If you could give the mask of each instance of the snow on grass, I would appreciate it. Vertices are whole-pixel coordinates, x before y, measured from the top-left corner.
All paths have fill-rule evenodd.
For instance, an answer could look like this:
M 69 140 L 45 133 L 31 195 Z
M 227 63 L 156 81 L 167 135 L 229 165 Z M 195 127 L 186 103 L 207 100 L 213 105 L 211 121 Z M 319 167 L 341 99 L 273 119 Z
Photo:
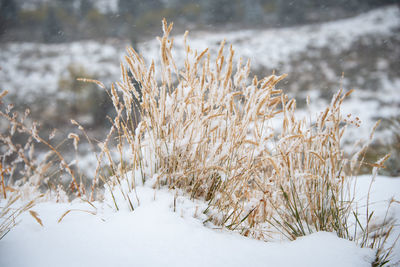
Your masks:
M 393 36 L 400 27 L 400 9 L 395 6 L 389 6 L 371 11 L 352 18 L 329 22 L 316 25 L 308 25 L 278 29 L 256 30 L 243 30 L 219 33 L 201 32 L 193 32 L 189 34 L 188 42 L 192 48 L 202 52 L 205 48 L 210 48 L 211 54 L 217 55 L 220 42 L 225 39 L 237 51 L 236 58 L 242 57 L 246 60 L 251 59 L 252 69 L 270 69 L 277 68 L 282 64 L 299 55 L 303 52 L 311 53 L 319 48 L 328 47 L 335 55 L 347 50 L 360 38 L 370 35 L 384 37 Z M 351 97 L 343 103 L 343 113 L 359 117 L 362 122 L 360 128 L 350 128 L 345 138 L 348 143 L 353 143 L 361 139 L 367 140 L 371 130 L 377 120 L 383 118 L 391 119 L 400 116 L 399 104 L 400 100 L 399 96 L 400 78 L 389 78 L 381 75 L 382 86 L 378 88 L 362 88 L 354 92 Z M 315 95 L 311 99 L 309 113 L 314 116 L 323 110 L 327 103 L 321 96 L 318 80 L 312 84 L 318 89 L 310 88 L 305 92 L 299 92 L 308 95 Z M 159 42 L 155 40 L 141 44 L 140 50 L 145 56 L 149 62 L 159 50 Z M 182 36 L 176 36 L 174 42 L 173 56 L 177 62 L 184 63 L 185 55 Z M 336 76 L 340 80 L 340 74 L 334 73 L 330 68 L 325 68 L 324 72 L 327 76 Z M 381 139 L 391 139 L 391 133 L 386 131 L 376 136 Z M 346 83 L 351 87 L 355 84 Z M 380 63 L 385 66 L 385 61 Z M 279 87 L 285 87 L 281 83 Z M 329 78 L 335 81 L 334 77 Z
M 315 25 L 309 25 L 277 29 L 257 30 L 242 30 L 218 33 L 204 32 L 193 32 L 189 34 L 190 46 L 200 51 L 210 46 L 211 53 L 215 55 L 221 41 L 226 38 L 228 44 L 232 44 L 236 52 L 236 60 L 240 57 L 251 60 L 253 68 L 274 68 L 303 52 L 311 53 L 317 48 L 327 47 L 337 53 L 344 50 L 351 48 L 352 44 L 361 37 L 369 35 L 384 37 L 396 35 L 395 30 L 400 27 L 400 10 L 395 6 L 388 6 L 352 18 Z M 111 40 L 104 43 L 92 41 L 76 42 L 63 44 L 13 43 L 0 44 L 0 72 L 1 90 L 10 90 L 10 95 L 14 95 L 23 102 L 33 102 L 44 95 L 56 95 L 61 93 L 58 89 L 60 80 L 69 78 L 68 67 L 73 66 L 84 69 L 82 76 L 100 80 L 107 85 L 116 80 L 120 75 L 119 63 L 127 44 L 121 41 L 117 42 Z M 362 123 L 360 129 L 350 129 L 346 139 L 349 143 L 353 143 L 359 139 L 367 139 L 371 128 L 379 118 L 392 118 L 400 115 L 398 106 L 400 102 L 399 93 L 400 78 L 382 77 L 382 88 L 361 88 L 369 90 L 357 90 L 343 105 L 344 111 L 360 117 Z M 144 55 L 148 61 L 154 58 L 158 58 L 159 48 L 159 41 L 154 40 L 138 44 L 139 52 Z M 321 112 L 321 108 L 327 104 L 319 91 L 311 89 L 302 93 L 313 96 L 311 100 L 311 115 Z M 183 65 L 184 59 L 183 38 L 176 35 L 173 52 L 176 61 Z M 386 132 L 377 137 L 388 140 L 390 134 Z M 381 60 L 380 68 L 385 68 L 388 63 Z M 326 68 L 325 73 L 329 73 L 330 69 Z
M 34 208 L 43 220 L 44 227 L 39 226 L 27 213 L 22 218 L 21 223 L 9 232 L 0 243 L 0 266 L 112 266 L 370 266 L 375 254 L 372 250 L 359 248 L 352 242 L 338 238 L 332 233 L 321 232 L 289 242 L 265 242 L 253 240 L 225 230 L 207 228 L 201 223 L 201 202 L 193 202 L 181 195 L 176 202 L 176 211 L 174 212 L 174 193 L 161 190 L 156 191 L 146 186 L 138 186 L 137 190 L 140 206 L 136 207 L 134 213 L 123 209 L 117 213 L 109 206 L 110 202 L 96 203 L 97 211 L 87 203 L 76 201 L 69 203 L 58 203 L 50 202 L 40 203 Z M 377 177 L 374 188 L 373 201 L 387 200 L 394 195 L 399 198 L 400 178 Z M 361 198 L 367 193 L 370 179 L 364 176 L 359 179 L 358 193 Z M 56 223 L 64 212 L 71 209 L 83 211 L 72 211 L 64 217 L 61 223 Z M 399 261 L 400 255 L 395 250 L 395 259 Z M 400 218 L 398 206 L 395 211 L 396 217 Z M 97 215 L 92 215 L 84 211 L 96 211 Z M 193 214 L 197 210 L 197 215 Z
M 378 120 L 384 118 L 389 120 L 400 116 L 400 111 L 399 107 L 400 99 L 398 96 L 400 87 L 388 86 L 389 87 L 380 88 L 381 92 L 371 91 L 355 90 L 343 103 L 341 106 L 341 112 L 344 117 L 350 115 L 349 119 L 354 121 L 358 117 L 360 121 L 359 127 L 352 125 L 349 126 L 346 131 L 343 138 L 346 152 L 353 152 L 353 145 L 360 141 L 364 143 L 368 141 L 371 131 Z M 325 107 L 329 102 L 319 97 L 318 91 L 310 91 L 310 105 L 304 108 L 300 108 L 296 111 L 299 118 L 316 118 L 318 114 L 324 111 Z M 382 127 L 378 127 L 377 131 L 375 132 L 373 141 L 378 141 L 384 144 L 389 143 L 392 138 L 393 132 L 389 129 L 383 129 Z
M 400 10 L 395 5 L 371 11 L 353 18 L 346 19 L 314 25 L 278 29 L 256 30 L 243 30 L 219 33 L 201 32 L 190 33 L 188 38 L 191 48 L 201 51 L 208 47 L 212 55 L 217 55 L 220 42 L 225 39 L 227 44 L 231 44 L 237 52 L 236 56 L 251 60 L 253 69 L 271 69 L 276 68 L 303 52 L 311 53 L 318 48 L 328 47 L 335 55 L 350 48 L 361 37 L 370 35 L 379 36 L 383 38 L 394 35 L 396 30 L 400 29 Z M 360 128 L 350 128 L 345 138 L 348 143 L 354 143 L 360 139 L 367 140 L 370 132 L 376 121 L 382 118 L 390 119 L 400 116 L 399 104 L 400 100 L 399 86 L 400 78 L 391 79 L 382 76 L 382 87 L 376 88 L 362 88 L 354 93 L 343 104 L 343 113 L 359 117 L 362 122 Z M 328 104 L 321 96 L 318 80 L 312 83 L 318 88 L 308 88 L 305 94 L 314 96 L 310 103 L 310 114 L 315 117 Z M 159 50 L 159 42 L 155 40 L 144 43 L 140 46 L 140 50 L 149 62 Z M 185 55 L 183 43 L 183 37 L 177 35 L 174 39 L 174 57 L 177 62 L 184 63 Z M 329 76 L 338 76 L 335 78 L 340 80 L 340 74 L 334 72 L 327 67 L 323 72 Z M 381 139 L 391 139 L 391 132 L 385 131 L 376 136 Z M 335 81 L 334 77 L 329 78 Z

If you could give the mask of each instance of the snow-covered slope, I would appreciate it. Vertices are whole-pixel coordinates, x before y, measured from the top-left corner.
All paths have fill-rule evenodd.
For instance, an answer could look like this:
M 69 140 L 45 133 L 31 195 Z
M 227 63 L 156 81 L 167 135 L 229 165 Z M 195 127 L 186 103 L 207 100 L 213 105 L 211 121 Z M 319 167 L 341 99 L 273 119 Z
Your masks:
M 390 6 L 372 11 L 353 18 L 347 19 L 315 25 L 310 25 L 278 29 L 256 30 L 243 30 L 228 32 L 213 33 L 207 32 L 194 32 L 189 35 L 189 42 L 191 47 L 200 51 L 210 47 L 211 54 L 217 55 L 220 42 L 225 39 L 228 45 L 232 44 L 238 55 L 246 59 L 250 59 L 254 68 L 262 67 L 275 68 L 282 62 L 288 61 L 290 57 L 306 50 L 316 48 L 328 46 L 334 49 L 337 53 L 348 48 L 360 37 L 372 34 L 373 35 L 390 36 L 394 30 L 400 27 L 400 10 L 394 6 Z M 149 58 L 158 53 L 158 42 L 155 40 L 144 43 L 140 48 L 141 52 Z M 185 56 L 183 46 L 183 37 L 177 36 L 174 41 L 175 49 L 175 55 L 179 62 L 183 62 Z
M 123 55 L 126 44 L 118 42 L 114 42 L 110 40 L 108 43 L 100 43 L 92 41 L 78 42 L 63 44 L 54 44 L 50 45 L 37 43 L 11 43 L 1 44 L 0 63 L 1 68 L 0 72 L 1 90 L 9 90 L 10 94 L 16 96 L 21 102 L 34 102 L 36 98 L 39 98 L 49 94 L 52 95 L 59 93 L 59 84 L 62 79 L 78 78 L 69 76 L 68 68 L 75 68 L 85 71 L 81 74 L 83 79 L 88 76 L 102 80 L 106 84 L 115 81 L 120 77 L 119 62 Z
M 226 39 L 228 45 L 232 44 L 236 52 L 236 56 L 251 60 L 253 69 L 263 68 L 272 69 L 277 68 L 281 62 L 286 62 L 295 55 L 308 50 L 323 47 L 328 47 L 337 53 L 348 48 L 362 36 L 373 35 L 387 37 L 395 34 L 395 30 L 400 28 L 400 10 L 395 6 L 390 6 L 366 13 L 353 18 L 320 24 L 278 29 L 256 30 L 242 30 L 216 33 L 208 32 L 192 32 L 189 36 L 189 43 L 191 47 L 200 51 L 209 48 L 212 55 L 216 55 L 221 41 Z M 119 76 L 119 63 L 125 48 L 128 44 L 121 41 L 111 40 L 109 42 L 103 43 L 88 41 L 59 44 L 19 43 L 9 43 L 1 44 L 0 64 L 1 68 L 0 74 L 1 88 L 9 90 L 13 94 L 24 96 L 28 93 L 35 93 L 40 95 L 47 92 L 52 93 L 57 91 L 58 81 L 66 75 L 67 68 L 71 65 L 82 66 L 88 74 L 96 77 L 106 83 L 117 80 Z M 149 61 L 158 58 L 159 50 L 159 42 L 155 39 L 138 44 L 139 51 Z M 184 59 L 183 36 L 175 36 L 174 51 L 176 61 L 182 65 Z
M 219 229 L 211 229 L 203 226 L 201 218 L 201 204 L 179 196 L 174 209 L 174 194 L 166 191 L 156 191 L 147 187 L 137 187 L 137 193 L 141 204 L 132 213 L 124 210 L 115 213 L 106 203 L 96 203 L 97 210 L 85 203 L 76 201 L 68 204 L 47 202 L 39 204 L 34 208 L 42 219 L 45 227 L 40 226 L 29 214 L 24 215 L 20 224 L 4 237 L 0 244 L 0 265 L 5 267 L 33 266 L 199 266 L 359 266 L 370 266 L 375 254 L 372 250 L 359 248 L 352 242 L 337 238 L 334 234 L 321 232 L 290 242 L 273 242 L 267 243 L 246 238 L 234 233 Z M 400 180 L 378 177 L 375 182 L 374 191 L 371 201 L 386 201 L 392 197 L 399 198 Z M 361 177 L 358 181 L 358 195 L 360 200 L 364 199 L 370 181 L 369 177 Z M 64 212 L 73 209 L 60 223 L 56 223 Z M 392 212 L 395 217 L 400 218 L 398 205 Z M 398 249 L 395 253 L 395 261 L 400 259 Z M 96 212 L 95 216 L 84 211 Z

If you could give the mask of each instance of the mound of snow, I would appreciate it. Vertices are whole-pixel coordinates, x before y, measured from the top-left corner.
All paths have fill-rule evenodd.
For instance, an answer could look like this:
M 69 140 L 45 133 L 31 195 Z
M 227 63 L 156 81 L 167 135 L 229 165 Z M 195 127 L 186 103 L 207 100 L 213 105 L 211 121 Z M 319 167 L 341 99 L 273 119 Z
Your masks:
M 44 223 L 43 228 L 28 214 L 23 215 L 21 223 L 9 232 L 0 243 L 0 266 L 173 266 L 370 266 L 374 258 L 374 251 L 357 247 L 354 243 L 337 237 L 331 233 L 321 232 L 289 242 L 264 242 L 250 239 L 231 232 L 204 227 L 201 218 L 201 203 L 179 197 L 174 208 L 174 193 L 165 191 L 155 190 L 145 186 L 137 186 L 137 194 L 140 204 L 132 213 L 123 209 L 116 213 L 108 200 L 103 203 L 95 203 L 97 210 L 86 203 L 78 201 L 71 203 L 59 203 L 47 202 L 38 204 L 34 209 L 38 212 Z M 374 189 L 371 200 L 375 202 L 388 199 L 394 196 L 399 198 L 400 179 L 378 177 L 375 182 Z M 362 200 L 367 192 L 370 181 L 369 177 L 361 177 L 358 183 L 357 195 Z M 68 210 L 72 210 L 58 224 L 57 220 Z M 399 219 L 399 208 L 393 214 Z M 398 261 L 400 255 L 394 255 Z M 92 215 L 88 211 L 97 213 Z

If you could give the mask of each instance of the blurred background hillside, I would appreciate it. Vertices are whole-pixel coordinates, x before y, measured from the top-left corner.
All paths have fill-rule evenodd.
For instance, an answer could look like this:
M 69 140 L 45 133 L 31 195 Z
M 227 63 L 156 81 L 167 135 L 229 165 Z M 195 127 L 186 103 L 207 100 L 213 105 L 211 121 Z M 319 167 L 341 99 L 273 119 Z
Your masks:
M 235 48 L 237 57 L 251 60 L 253 74 L 262 77 L 275 73 L 290 75 L 279 85 L 290 95 L 296 98 L 300 111 L 306 112 L 306 95 L 311 97 L 310 113 L 315 114 L 329 102 L 330 97 L 342 86 L 346 89 L 356 89 L 356 93 L 347 102 L 344 112 L 360 117 L 363 122 L 361 129 L 351 129 L 345 141 L 350 153 L 355 140 L 367 138 L 370 129 L 376 120 L 382 119 L 382 123 L 368 156 L 371 162 L 388 152 L 393 153 L 385 174 L 400 175 L 400 13 L 398 0 L 207 0 L 203 1 L 185 0 L 7 0 L 0 0 L 0 90 L 10 90 L 8 101 L 15 103 L 18 109 L 23 110 L 29 106 L 35 119 L 41 121 L 45 132 L 57 127 L 61 133 L 71 132 L 70 118 L 75 118 L 86 127 L 93 136 L 101 138 L 108 123 L 104 118 L 112 111 L 112 105 L 104 91 L 93 85 L 76 81 L 80 77 L 98 79 L 108 86 L 120 78 L 119 63 L 123 56 L 126 46 L 131 45 L 141 53 L 148 61 L 158 56 L 158 43 L 155 37 L 161 35 L 161 18 L 174 22 L 173 34 L 177 34 L 175 55 L 182 64 L 183 54 L 181 34 L 190 29 L 189 41 L 192 47 L 202 50 L 208 47 L 215 52 L 223 38 Z M 2 132 L 6 127 L 0 123 Z
M 170 21 L 174 21 L 179 30 L 193 29 L 224 30 L 230 29 L 282 27 L 330 21 L 350 17 L 375 8 L 399 2 L 395 0 L 326 0 L 322 1 L 306 0 L 207 0 L 203 1 L 187 0 L 95 0 L 1 0 L 0 16 L 1 34 L 0 41 L 29 41 L 50 43 L 94 39 L 101 40 L 108 38 L 128 38 L 133 42 L 139 41 L 152 36 L 160 31 L 160 18 L 165 17 Z

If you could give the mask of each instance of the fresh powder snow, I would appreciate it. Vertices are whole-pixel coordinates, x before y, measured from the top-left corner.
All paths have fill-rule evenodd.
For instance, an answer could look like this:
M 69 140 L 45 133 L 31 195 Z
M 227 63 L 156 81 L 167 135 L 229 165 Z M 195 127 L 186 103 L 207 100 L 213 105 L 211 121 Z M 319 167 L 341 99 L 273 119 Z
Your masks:
M 42 202 L 34 206 L 45 226 L 40 226 L 28 213 L 19 218 L 21 222 L 4 237 L 0 244 L 0 266 L 98 266 L 246 266 L 370 266 L 375 254 L 373 250 L 359 247 L 353 242 L 338 238 L 334 233 L 320 232 L 292 241 L 263 242 L 244 237 L 236 233 L 203 225 L 202 208 L 205 204 L 200 201 L 192 201 L 183 196 L 176 197 L 173 191 L 155 190 L 148 186 L 137 185 L 137 195 L 140 205 L 135 205 L 135 209 L 132 213 L 122 206 L 116 212 L 112 202 L 107 196 L 104 202 L 94 202 L 96 208 L 77 199 L 71 203 Z M 381 215 L 385 212 L 387 201 L 394 197 L 398 200 L 400 196 L 400 178 L 377 177 L 374 183 L 370 201 L 374 203 L 377 213 Z M 360 204 L 364 203 L 371 179 L 367 176 L 360 176 L 357 181 L 357 198 Z M 397 204 L 389 213 L 400 219 L 400 208 Z M 394 253 L 393 263 L 400 260 L 398 245 Z M 71 210 L 59 223 L 57 222 L 67 210 Z

